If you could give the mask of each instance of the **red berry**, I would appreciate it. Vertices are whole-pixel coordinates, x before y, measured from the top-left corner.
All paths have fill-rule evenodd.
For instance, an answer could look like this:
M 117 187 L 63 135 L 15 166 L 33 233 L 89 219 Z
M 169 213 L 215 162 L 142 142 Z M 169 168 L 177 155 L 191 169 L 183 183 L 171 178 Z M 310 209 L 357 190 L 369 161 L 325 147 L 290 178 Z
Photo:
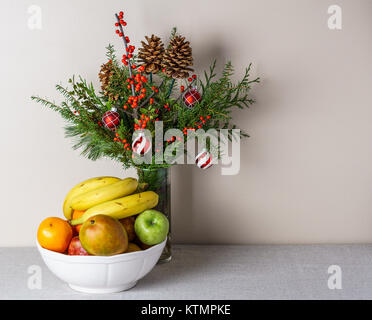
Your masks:
M 194 74 L 193 76 L 192 74 L 192 78 L 195 79 L 198 77 Z
M 116 30 L 116 33 L 119 34 L 121 32 L 118 30 Z
M 119 36 L 122 37 L 123 35 L 123 33 L 119 33 Z
M 188 78 L 188 82 L 189 80 L 191 83 L 192 79 L 193 78 Z
M 119 23 L 115 23 L 115 26 L 118 27 L 119 25 Z

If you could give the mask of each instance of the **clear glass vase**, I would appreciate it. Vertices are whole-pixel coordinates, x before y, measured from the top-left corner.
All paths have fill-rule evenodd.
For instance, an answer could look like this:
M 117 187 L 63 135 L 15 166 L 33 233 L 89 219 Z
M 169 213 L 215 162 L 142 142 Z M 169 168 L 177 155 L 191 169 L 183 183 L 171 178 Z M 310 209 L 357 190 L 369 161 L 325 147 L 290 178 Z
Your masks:
M 166 245 L 160 258 L 158 263 L 162 263 L 170 261 L 172 257 L 171 252 L 171 192 L 170 177 L 170 173 L 171 167 L 167 168 L 147 169 L 137 168 L 137 171 L 139 183 L 147 183 L 148 187 L 145 189 L 153 191 L 159 195 L 159 200 L 158 205 L 153 209 L 155 209 L 163 213 L 168 219 L 170 228 L 168 236 Z

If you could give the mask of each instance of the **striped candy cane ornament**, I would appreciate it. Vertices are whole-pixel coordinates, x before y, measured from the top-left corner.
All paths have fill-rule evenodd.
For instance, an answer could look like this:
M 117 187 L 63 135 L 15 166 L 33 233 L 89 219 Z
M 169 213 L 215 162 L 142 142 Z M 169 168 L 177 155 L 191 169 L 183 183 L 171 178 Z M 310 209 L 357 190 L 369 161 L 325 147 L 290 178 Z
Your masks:
M 141 133 L 135 139 L 132 144 L 132 151 L 139 155 L 143 155 L 147 153 L 150 150 L 151 146 L 151 140 L 148 139 L 144 134 L 145 133 Z
M 202 169 L 206 169 L 212 166 L 212 156 L 208 151 L 204 150 L 203 151 L 199 153 L 196 157 L 196 165 L 200 168 Z

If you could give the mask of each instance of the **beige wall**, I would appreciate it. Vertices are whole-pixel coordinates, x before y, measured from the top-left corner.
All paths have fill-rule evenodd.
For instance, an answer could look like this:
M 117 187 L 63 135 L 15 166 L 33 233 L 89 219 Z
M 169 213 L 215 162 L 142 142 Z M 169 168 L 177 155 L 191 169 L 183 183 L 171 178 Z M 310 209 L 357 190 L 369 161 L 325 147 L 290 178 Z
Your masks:
M 121 44 L 113 32 L 113 13 L 123 8 L 128 14 L 128 32 L 136 45 L 147 34 L 154 33 L 164 38 L 175 24 L 192 43 L 195 64 L 198 71 L 206 68 L 215 56 L 222 65 L 228 58 L 233 61 L 239 77 L 250 60 L 255 64 L 254 75 L 259 74 L 263 82 L 252 91 L 258 102 L 249 112 L 235 112 L 236 122 L 250 133 L 251 138 L 242 142 L 241 171 L 237 176 L 221 176 L 217 166 L 205 171 L 189 166 L 172 168 L 173 212 L 173 233 L 175 241 L 194 243 L 320 243 L 372 242 L 372 111 L 371 96 L 372 74 L 372 1 L 284 0 L 223 1 L 219 0 L 155 1 L 82 1 L 2 0 L 0 4 L 1 20 L 1 91 L 2 119 L 0 128 L 2 153 L 0 194 L 2 199 L 0 246 L 33 245 L 38 224 L 45 216 L 60 216 L 63 197 L 73 184 L 88 177 L 100 175 L 131 175 L 133 171 L 123 172 L 118 164 L 107 161 L 90 162 L 71 149 L 71 141 L 64 139 L 61 119 L 55 114 L 30 101 L 31 94 L 41 94 L 59 100 L 53 84 L 66 81 L 71 74 L 80 74 L 96 83 L 99 66 L 105 59 L 105 46 L 111 42 L 121 49 Z M 336 3 L 343 8 L 343 30 L 330 31 L 327 26 L 327 7 Z M 28 8 L 32 3 L 42 7 L 43 29 L 31 31 L 27 28 Z

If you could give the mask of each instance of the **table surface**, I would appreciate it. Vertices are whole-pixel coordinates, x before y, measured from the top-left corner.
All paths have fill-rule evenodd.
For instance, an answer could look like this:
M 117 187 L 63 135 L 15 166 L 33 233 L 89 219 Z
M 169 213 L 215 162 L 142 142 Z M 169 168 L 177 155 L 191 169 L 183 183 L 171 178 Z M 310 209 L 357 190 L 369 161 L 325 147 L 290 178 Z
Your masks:
M 131 290 L 113 294 L 83 294 L 74 291 L 52 274 L 44 264 L 36 248 L 0 248 L 0 299 L 153 299 L 157 300 L 172 299 L 372 299 L 372 245 L 279 245 L 275 246 L 265 245 L 231 246 L 176 245 L 173 249 L 173 258 L 171 262 L 158 265 Z M 342 273 L 342 289 L 329 289 L 328 285 L 330 274 L 327 269 L 332 265 L 340 266 Z M 41 267 L 41 288 L 29 289 L 28 283 L 35 265 Z

